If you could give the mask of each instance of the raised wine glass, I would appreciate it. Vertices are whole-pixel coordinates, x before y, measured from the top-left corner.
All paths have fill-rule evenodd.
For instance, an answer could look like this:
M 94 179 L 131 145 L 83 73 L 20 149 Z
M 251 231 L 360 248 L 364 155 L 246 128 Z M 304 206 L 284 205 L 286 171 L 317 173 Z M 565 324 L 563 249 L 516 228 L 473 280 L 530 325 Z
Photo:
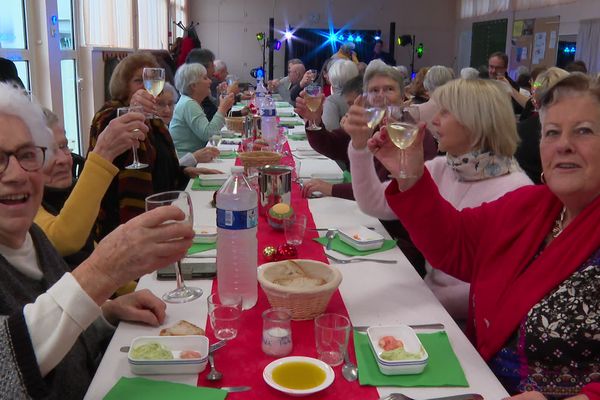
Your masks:
M 125 167 L 127 169 L 142 169 L 148 167 L 148 164 L 139 162 L 137 149 L 134 145 L 132 148 L 133 162 Z M 117 109 L 117 117 L 119 117 L 130 112 L 140 113 L 144 115 L 144 111 L 142 106 L 133 106 L 129 107 L 122 107 Z
M 162 68 L 143 68 L 143 76 L 144 86 L 147 91 L 156 99 L 162 91 L 164 86 L 165 80 L 165 70 Z M 156 117 L 154 114 L 150 117 L 154 118 Z
M 185 215 L 185 219 L 181 221 L 173 221 L 167 223 L 178 223 L 187 224 L 193 227 L 193 206 L 189 194 L 184 191 L 170 191 L 155 194 L 150 196 L 145 199 L 145 207 L 147 211 L 164 206 L 175 206 L 182 210 Z M 177 288 L 166 293 L 162 297 L 164 301 L 171 303 L 185 303 L 196 299 L 202 296 L 203 292 L 200 288 L 186 286 L 181 271 L 181 261 L 177 261 L 175 269 L 176 273 L 176 278 Z
M 387 106 L 387 133 L 394 145 L 400 149 L 400 167 L 397 177 L 402 179 L 415 177 L 411 172 L 407 171 L 405 150 L 412 145 L 418 134 L 419 108 L 412 106 L 410 107 L 394 105 Z
M 321 104 L 322 98 L 322 90 L 321 86 L 314 84 L 309 84 L 305 89 L 306 95 L 305 100 L 307 108 L 312 112 L 316 112 L 319 108 Z M 316 125 L 316 121 L 313 119 L 310 123 L 306 130 L 314 131 L 322 129 L 320 126 Z
M 385 114 L 387 101 L 385 95 L 373 92 L 374 93 L 365 93 L 362 95 L 363 103 L 366 112 L 369 119 L 367 125 L 369 128 L 374 130 L 381 122 Z

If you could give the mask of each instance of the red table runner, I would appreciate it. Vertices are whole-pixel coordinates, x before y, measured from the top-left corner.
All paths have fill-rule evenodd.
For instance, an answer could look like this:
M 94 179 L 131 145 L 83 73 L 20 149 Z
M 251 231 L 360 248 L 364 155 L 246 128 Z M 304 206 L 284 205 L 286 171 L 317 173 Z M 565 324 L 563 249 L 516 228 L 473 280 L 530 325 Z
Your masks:
M 268 364 L 276 359 L 263 353 L 261 348 L 262 334 L 262 312 L 270 307 L 265 294 L 259 286 L 257 304 L 251 309 L 243 312 L 239 331 L 237 337 L 229 342 L 223 349 L 214 353 L 217 369 L 224 373 L 224 378 L 218 382 L 210 382 L 205 378 L 209 368 L 198 376 L 197 386 L 252 386 L 252 391 L 228 394 L 228 398 L 236 399 L 274 399 L 288 396 L 272 388 L 265 383 L 262 377 L 263 370 Z M 292 183 L 292 206 L 296 214 L 307 215 L 307 230 L 302 245 L 298 247 L 298 258 L 304 258 L 327 262 L 322 246 L 311 239 L 319 235 L 309 228 L 316 228 L 306 200 L 301 196 L 300 185 Z M 347 382 L 342 376 L 340 366 L 334 368 L 335 379 L 332 385 L 324 391 L 310 396 L 311 399 L 378 399 L 378 393 L 375 387 L 360 386 L 358 382 Z M 317 357 L 315 341 L 314 320 L 292 322 L 292 331 L 293 349 L 290 356 L 302 356 Z M 262 249 L 269 245 L 277 246 L 285 242 L 284 233 L 271 228 L 264 216 L 259 216 L 258 229 L 259 264 L 266 262 L 262 255 Z M 337 289 L 331 299 L 326 311 L 349 316 L 338 289 Z M 354 350 L 352 334 L 350 334 L 349 351 L 351 360 L 356 360 Z M 212 343 L 216 340 L 208 320 L 206 332 Z M 282 164 L 294 166 L 294 161 L 291 156 L 282 158 Z M 213 293 L 217 290 L 217 282 L 215 278 L 212 288 Z

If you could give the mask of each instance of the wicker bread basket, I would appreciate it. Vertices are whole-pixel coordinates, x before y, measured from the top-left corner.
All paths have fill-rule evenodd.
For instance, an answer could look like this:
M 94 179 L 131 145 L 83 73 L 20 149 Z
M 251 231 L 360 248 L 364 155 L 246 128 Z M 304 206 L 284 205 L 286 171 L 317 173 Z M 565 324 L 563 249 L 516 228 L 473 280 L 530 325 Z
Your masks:
M 253 151 L 251 152 L 243 152 L 239 154 L 240 159 L 242 164 L 246 170 L 250 168 L 255 168 L 267 165 L 278 165 L 282 157 L 279 153 L 267 151 Z
M 293 320 L 305 320 L 312 319 L 324 312 L 334 292 L 342 282 L 342 276 L 339 270 L 319 261 L 304 259 L 296 259 L 263 264 L 258 269 L 258 280 L 272 307 L 282 307 L 291 310 Z M 283 286 L 273 282 L 284 276 L 289 266 L 302 268 L 307 277 L 321 279 L 325 282 L 317 286 L 307 288 L 305 287 Z
M 227 130 L 234 132 L 236 132 L 241 133 L 243 129 L 244 117 L 226 117 L 225 119 L 225 123 Z

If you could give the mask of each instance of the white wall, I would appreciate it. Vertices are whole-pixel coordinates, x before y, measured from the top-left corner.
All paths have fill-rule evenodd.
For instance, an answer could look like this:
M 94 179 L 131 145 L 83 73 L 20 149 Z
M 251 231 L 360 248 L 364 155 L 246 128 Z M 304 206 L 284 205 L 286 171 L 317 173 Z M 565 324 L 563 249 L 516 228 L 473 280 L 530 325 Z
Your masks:
M 415 34 L 417 42 L 424 42 L 425 52 L 423 59 L 415 59 L 415 70 L 424 65 L 442 64 L 454 67 L 455 49 L 456 0 L 374 0 L 368 1 L 360 0 L 196 0 L 189 3 L 190 11 L 189 19 L 201 23 L 196 29 L 204 47 L 211 49 L 218 58 L 225 60 L 231 73 L 237 74 L 244 80 L 250 80 L 249 70 L 262 63 L 262 53 L 255 37 L 256 32 L 268 32 L 268 22 L 270 17 L 275 18 L 275 30 L 283 30 L 286 25 L 297 27 L 327 29 L 329 17 L 336 29 L 350 23 L 350 29 L 381 29 L 384 43 L 388 42 L 389 26 L 391 21 L 396 23 L 396 36 L 402 34 Z M 399 64 L 410 65 L 410 48 L 395 46 L 395 58 Z M 276 77 L 284 74 L 284 56 L 283 51 L 275 54 L 274 69 Z

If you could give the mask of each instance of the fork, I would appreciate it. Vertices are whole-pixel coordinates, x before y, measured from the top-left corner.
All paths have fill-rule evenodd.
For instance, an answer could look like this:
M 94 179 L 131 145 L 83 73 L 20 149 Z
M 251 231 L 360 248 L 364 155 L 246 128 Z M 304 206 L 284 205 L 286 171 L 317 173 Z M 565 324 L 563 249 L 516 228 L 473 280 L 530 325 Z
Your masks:
M 339 259 L 327 253 L 325 254 L 328 258 L 334 262 L 342 264 L 346 264 L 351 263 L 367 261 L 378 263 L 389 264 L 396 264 L 398 260 L 386 260 L 380 259 L 360 258 L 362 257 L 347 259 Z
M 483 400 L 483 396 L 479 394 L 475 393 L 470 394 L 454 395 L 452 396 L 432 398 L 428 400 Z M 392 393 L 379 399 L 380 400 L 413 400 L 412 398 L 400 393 Z

